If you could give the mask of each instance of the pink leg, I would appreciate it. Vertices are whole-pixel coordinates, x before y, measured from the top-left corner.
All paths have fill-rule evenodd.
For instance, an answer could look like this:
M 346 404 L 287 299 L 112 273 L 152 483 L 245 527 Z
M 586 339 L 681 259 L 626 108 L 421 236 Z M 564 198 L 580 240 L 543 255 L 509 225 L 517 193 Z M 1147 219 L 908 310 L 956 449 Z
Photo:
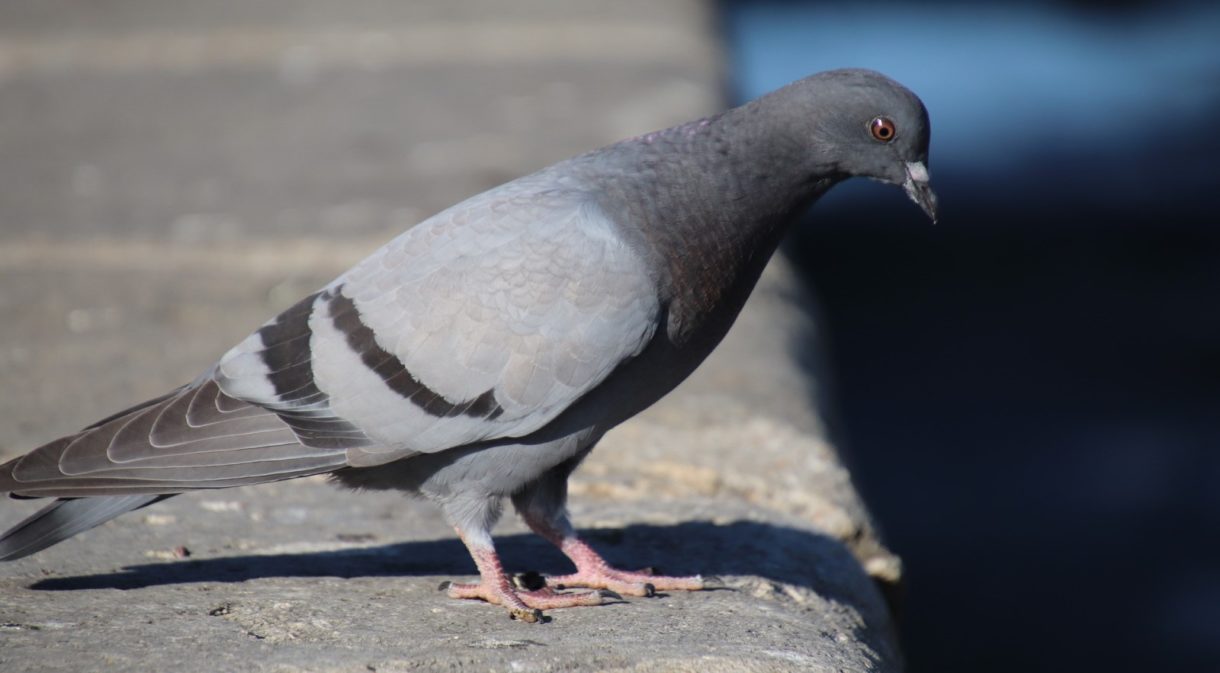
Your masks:
M 567 607 L 597 605 L 614 596 L 595 591 L 559 593 L 548 587 L 530 591 L 515 588 L 506 573 L 489 539 L 469 538 L 458 528 L 458 533 L 472 555 L 480 574 L 480 581 L 476 583 L 446 583 L 441 586 L 452 598 L 479 599 L 508 608 L 511 618 L 529 622 L 537 622 L 542 620 L 541 610 Z
M 701 576 L 676 577 L 655 575 L 651 569 L 636 571 L 624 571 L 612 567 L 594 549 L 584 542 L 566 525 L 566 533 L 560 530 L 553 524 L 527 511 L 523 511 L 523 517 L 532 530 L 553 543 L 576 565 L 577 571 L 571 574 L 547 578 L 547 585 L 559 590 L 571 587 L 580 587 L 609 590 L 623 595 L 640 596 L 652 596 L 657 591 L 679 590 L 684 591 L 694 591 L 711 588 L 710 583 Z
M 681 577 L 655 575 L 651 569 L 636 571 L 626 571 L 613 568 L 589 545 L 573 535 L 560 541 L 558 546 L 578 568 L 576 573 L 548 578 L 548 584 L 559 590 L 569 587 L 583 587 L 597 589 L 607 589 L 624 595 L 641 596 L 652 596 L 657 591 L 696 591 L 709 588 L 704 578 L 698 575 Z

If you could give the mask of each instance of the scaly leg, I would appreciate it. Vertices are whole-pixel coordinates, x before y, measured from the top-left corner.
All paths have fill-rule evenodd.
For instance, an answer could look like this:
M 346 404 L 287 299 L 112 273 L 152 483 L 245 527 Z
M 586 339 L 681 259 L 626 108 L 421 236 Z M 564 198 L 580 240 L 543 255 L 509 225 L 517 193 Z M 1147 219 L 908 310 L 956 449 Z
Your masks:
M 555 544 L 576 566 L 576 573 L 547 577 L 547 585 L 558 590 L 574 587 L 609 590 L 623 595 L 640 596 L 652 596 L 658 591 L 680 590 L 685 591 L 696 591 L 710 588 L 708 583 L 701 575 L 681 577 L 657 575 L 650 569 L 627 571 L 614 568 L 590 546 L 578 537 L 569 525 L 560 528 L 552 522 L 526 516 L 525 520 L 532 530 Z
M 566 510 L 567 478 L 580 459 L 575 459 L 554 469 L 513 497 L 514 505 L 528 526 L 535 532 L 557 546 L 576 566 L 576 573 L 546 578 L 548 586 L 561 590 L 568 587 L 579 587 L 608 590 L 624 595 L 641 596 L 653 596 L 656 591 L 681 590 L 693 591 L 711 588 L 711 583 L 700 576 L 674 577 L 655 575 L 652 570 L 626 571 L 613 568 L 593 549 L 578 537 L 570 523 Z

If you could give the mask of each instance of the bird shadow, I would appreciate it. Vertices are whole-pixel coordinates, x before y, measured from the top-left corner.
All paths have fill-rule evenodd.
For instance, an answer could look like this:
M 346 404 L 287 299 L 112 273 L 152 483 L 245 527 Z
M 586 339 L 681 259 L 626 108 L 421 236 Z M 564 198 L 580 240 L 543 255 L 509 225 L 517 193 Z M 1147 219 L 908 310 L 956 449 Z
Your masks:
M 741 520 L 723 524 L 699 520 L 671 525 L 636 524 L 619 529 L 593 529 L 581 533 L 613 565 L 630 569 L 648 565 L 659 573 L 677 575 L 755 576 L 766 580 L 809 588 L 826 597 L 852 603 L 860 600 L 859 581 L 864 571 L 841 541 L 810 531 L 754 521 Z M 29 585 L 29 589 L 41 591 L 71 591 L 101 589 L 131 590 L 164 585 L 196 583 L 234 583 L 266 578 L 446 576 L 476 574 L 466 548 L 457 539 L 438 539 L 314 552 L 232 556 L 131 565 L 114 572 L 47 578 Z M 515 534 L 497 538 L 497 547 L 506 568 L 516 572 L 532 570 L 545 574 L 570 572 L 570 562 L 550 545 L 532 534 Z

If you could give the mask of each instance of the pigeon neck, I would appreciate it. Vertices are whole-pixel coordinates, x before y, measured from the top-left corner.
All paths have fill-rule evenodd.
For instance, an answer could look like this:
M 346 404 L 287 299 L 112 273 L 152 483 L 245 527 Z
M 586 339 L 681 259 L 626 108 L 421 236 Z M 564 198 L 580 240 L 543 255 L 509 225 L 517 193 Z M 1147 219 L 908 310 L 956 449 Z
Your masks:
M 816 166 L 816 158 L 801 156 L 798 148 L 808 144 L 788 141 L 766 107 L 752 103 L 721 114 L 620 143 L 623 198 L 614 199 L 616 205 L 628 203 L 642 243 L 655 257 L 660 274 L 661 291 L 669 303 L 670 338 L 678 341 L 709 336 L 714 346 L 737 314 L 790 223 L 799 217 L 819 196 L 842 178 L 833 168 Z

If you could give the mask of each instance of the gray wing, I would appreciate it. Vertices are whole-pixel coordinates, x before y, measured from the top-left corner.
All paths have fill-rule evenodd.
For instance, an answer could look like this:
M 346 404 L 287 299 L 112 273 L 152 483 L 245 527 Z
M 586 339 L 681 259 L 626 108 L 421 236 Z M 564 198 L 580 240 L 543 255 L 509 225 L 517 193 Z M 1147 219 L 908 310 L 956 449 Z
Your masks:
M 643 262 L 622 241 L 611 222 L 579 194 L 537 191 L 526 182 L 506 185 L 445 211 L 401 235 L 325 288 L 270 321 L 225 355 L 211 371 L 189 386 L 120 413 L 0 466 L 0 491 L 28 497 L 75 497 L 174 493 L 192 489 L 234 486 L 332 471 L 345 466 L 374 464 L 490 439 L 522 436 L 541 428 L 644 348 L 656 329 L 658 298 Z
M 307 445 L 348 446 L 349 465 L 370 465 L 490 439 L 524 436 L 547 424 L 645 346 L 655 331 L 660 306 L 653 282 L 641 258 L 625 244 L 608 218 L 579 193 L 533 190 L 531 182 L 519 180 L 458 205 L 404 233 L 308 300 L 308 319 L 279 320 L 232 349 L 219 363 L 216 378 L 227 395 L 281 412 Z M 269 357 L 269 338 L 273 348 L 296 344 L 275 357 Z

